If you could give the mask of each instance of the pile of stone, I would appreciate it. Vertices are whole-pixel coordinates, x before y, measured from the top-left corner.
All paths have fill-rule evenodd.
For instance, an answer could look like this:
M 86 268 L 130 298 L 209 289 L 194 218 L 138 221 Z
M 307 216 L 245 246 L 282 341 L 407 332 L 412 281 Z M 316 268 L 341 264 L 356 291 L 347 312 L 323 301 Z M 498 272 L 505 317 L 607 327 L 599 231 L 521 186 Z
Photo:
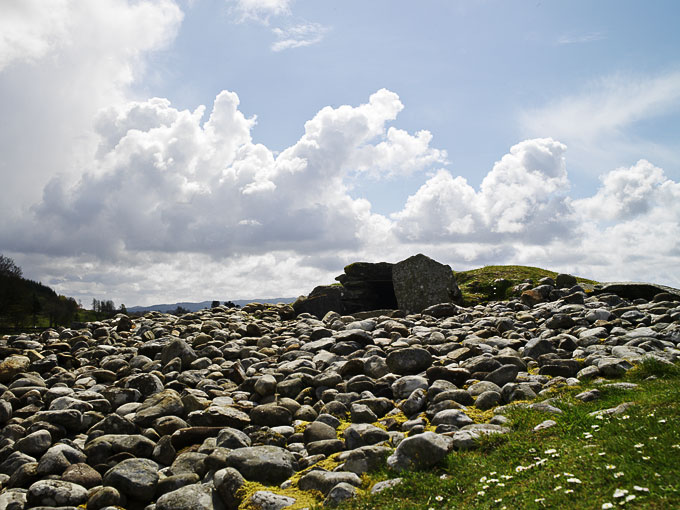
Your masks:
M 455 449 L 474 448 L 482 434 L 506 434 L 511 426 L 503 412 L 521 400 L 538 413 L 560 413 L 547 397 L 551 388 L 595 378 L 620 376 L 642 358 L 652 356 L 663 362 L 676 362 L 680 354 L 680 300 L 674 292 L 660 292 L 650 298 L 629 299 L 613 292 L 589 293 L 577 285 L 561 288 L 549 278 L 513 300 L 466 308 L 448 302 L 431 306 L 414 315 L 399 311 L 343 315 L 331 311 L 321 319 L 304 313 L 296 317 L 290 305 L 248 305 L 240 310 L 220 307 L 180 316 L 152 313 L 136 320 L 120 315 L 111 320 L 42 333 L 2 337 L 0 349 L 0 508 L 11 510 L 60 508 L 169 510 L 303 507 L 315 500 L 331 506 L 368 488 L 361 486 L 361 474 L 386 465 L 397 471 L 430 468 Z M 370 489 L 383 490 L 399 482 L 393 478 Z
M 444 302 L 461 303 L 462 295 L 450 266 L 438 262 L 422 254 L 417 254 L 395 264 L 384 262 L 374 263 L 358 262 L 345 266 L 343 274 L 335 278 L 340 284 L 318 286 L 307 296 L 302 296 L 292 305 L 296 313 L 308 313 L 322 319 L 330 310 L 343 315 L 385 309 L 398 309 L 412 313 L 418 313 L 429 306 Z

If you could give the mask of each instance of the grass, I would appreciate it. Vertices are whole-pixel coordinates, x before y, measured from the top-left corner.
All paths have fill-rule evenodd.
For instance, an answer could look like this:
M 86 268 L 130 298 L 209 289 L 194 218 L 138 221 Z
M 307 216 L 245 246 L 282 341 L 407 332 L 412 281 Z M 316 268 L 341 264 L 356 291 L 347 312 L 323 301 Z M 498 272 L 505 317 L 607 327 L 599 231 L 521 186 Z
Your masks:
M 558 273 L 536 267 L 509 265 L 502 265 L 498 266 L 491 266 L 465 271 L 455 272 L 455 277 L 463 295 L 464 303 L 469 306 L 494 300 L 502 300 L 510 298 L 511 288 L 527 279 L 532 280 L 536 285 L 541 278 L 548 277 L 555 279 Z M 593 285 L 598 282 L 576 276 L 578 283 Z M 505 285 L 498 285 L 493 282 L 498 279 L 506 280 Z
M 453 452 L 435 470 L 400 473 L 384 470 L 370 474 L 370 484 L 399 476 L 405 479 L 401 485 L 374 495 L 365 495 L 340 505 L 342 509 L 499 509 L 541 509 L 552 508 L 591 509 L 633 507 L 640 509 L 659 509 L 680 508 L 680 468 L 680 430 L 677 426 L 680 416 L 680 367 L 646 359 L 621 380 L 638 383 L 637 389 L 625 390 L 594 383 L 587 387 L 561 388 L 552 393 L 552 404 L 563 410 L 562 415 L 549 415 L 530 409 L 518 407 L 507 412 L 514 431 L 504 436 L 493 436 L 483 439 L 478 450 Z M 634 406 L 617 416 L 598 418 L 589 413 L 614 407 L 624 402 L 635 402 Z M 602 394 L 599 400 L 585 403 L 575 398 L 576 393 L 598 386 Z M 533 428 L 546 419 L 554 419 L 558 425 L 538 432 Z

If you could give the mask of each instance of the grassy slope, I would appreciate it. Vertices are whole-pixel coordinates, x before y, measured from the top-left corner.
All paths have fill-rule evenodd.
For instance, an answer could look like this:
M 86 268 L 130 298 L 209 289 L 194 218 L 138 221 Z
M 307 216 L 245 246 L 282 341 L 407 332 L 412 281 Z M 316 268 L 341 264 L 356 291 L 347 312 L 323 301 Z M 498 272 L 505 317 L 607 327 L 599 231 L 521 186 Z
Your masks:
M 458 284 L 463 294 L 465 304 L 472 305 L 492 300 L 507 299 L 512 287 L 528 279 L 537 284 L 540 279 L 546 277 L 555 278 L 558 273 L 540 268 L 525 266 L 502 265 L 504 266 L 486 266 L 482 268 L 465 271 L 454 272 Z M 596 284 L 597 282 L 583 278 L 577 277 L 577 281 L 582 284 Z M 503 287 L 493 284 L 496 279 L 505 279 L 509 283 Z
M 678 463 L 680 459 L 680 430 L 677 426 L 680 415 L 680 367 L 662 365 L 654 361 L 644 363 L 629 372 L 625 379 L 639 384 L 638 389 L 628 390 L 601 387 L 601 400 L 585 403 L 573 397 L 585 387 L 555 389 L 553 404 L 563 410 L 562 415 L 547 415 L 538 411 L 516 409 L 508 414 L 513 426 L 511 434 L 486 438 L 479 450 L 454 452 L 435 470 L 400 474 L 386 470 L 371 474 L 365 488 L 380 480 L 401 476 L 405 479 L 400 486 L 373 496 L 364 496 L 343 505 L 344 509 L 448 509 L 455 508 L 478 509 L 537 509 L 552 508 L 591 509 L 631 507 L 643 509 L 661 509 L 680 508 L 680 483 Z M 589 416 L 589 412 L 613 407 L 624 402 L 634 402 L 635 406 L 617 417 L 599 419 Z M 557 426 L 538 432 L 532 429 L 545 419 L 555 419 Z

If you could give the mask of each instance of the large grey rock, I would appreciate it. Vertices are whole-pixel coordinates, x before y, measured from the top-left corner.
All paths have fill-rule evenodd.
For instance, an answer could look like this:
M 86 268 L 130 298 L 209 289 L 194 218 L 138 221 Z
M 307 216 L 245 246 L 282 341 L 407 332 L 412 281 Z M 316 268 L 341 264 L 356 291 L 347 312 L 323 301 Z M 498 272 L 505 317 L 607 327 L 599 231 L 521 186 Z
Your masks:
M 401 375 L 417 374 L 426 370 L 432 363 L 432 356 L 427 350 L 413 347 L 395 350 L 389 353 L 386 358 L 386 363 L 391 372 Z
M 294 456 L 288 451 L 282 448 L 274 446 L 255 446 L 233 450 L 226 457 L 226 463 L 228 467 L 232 467 L 239 471 L 247 480 L 259 482 L 265 484 L 272 484 L 277 485 L 281 483 L 291 476 L 295 471 L 296 464 Z
M 357 474 L 349 472 L 339 471 L 334 471 L 312 470 L 300 478 L 298 485 L 301 490 L 316 490 L 321 492 L 326 496 L 333 487 L 340 483 L 348 483 L 357 487 L 361 485 L 361 480 Z
M 295 498 L 274 493 L 270 491 L 257 491 L 249 498 L 248 507 L 257 510 L 281 510 L 295 504 L 297 500 Z
M 395 264 L 392 268 L 392 281 L 396 298 L 400 309 L 415 313 L 418 313 L 430 306 L 448 302 L 459 302 L 462 295 L 458 287 L 451 267 L 437 262 L 422 254 L 418 254 Z
M 191 484 L 160 496 L 156 503 L 156 510 L 184 510 L 188 509 L 197 510 L 217 510 L 225 508 L 221 500 L 213 491 L 210 485 L 202 484 Z
M 356 497 L 358 494 L 358 489 L 354 486 L 345 482 L 341 482 L 332 488 L 324 501 L 324 507 L 335 507 L 343 501 Z
M 680 299 L 680 289 L 650 283 L 634 282 L 608 282 L 596 287 L 596 294 L 605 293 L 612 293 L 627 299 L 634 299 L 641 298 L 650 301 L 658 294 L 663 293 L 667 293 L 673 296 L 677 299 Z
M 85 446 L 85 453 L 89 462 L 94 465 L 106 462 L 109 457 L 122 452 L 130 453 L 138 457 L 150 458 L 156 445 L 154 442 L 142 435 L 118 435 L 113 434 L 100 436 L 89 442 Z
M 10 355 L 0 363 L 0 383 L 8 383 L 17 375 L 27 371 L 30 366 L 31 361 L 28 357 L 21 355 Z
M 179 358 L 181 361 L 181 366 L 184 370 L 188 369 L 192 362 L 199 358 L 194 350 L 184 339 L 174 338 L 167 343 L 162 349 L 161 354 L 161 362 L 164 367 L 166 365 L 175 358 Z
M 79 450 L 67 444 L 59 443 L 49 448 L 41 457 L 39 463 L 37 470 L 38 474 L 42 476 L 54 474 L 62 474 L 70 465 L 85 462 L 87 458 L 85 454 Z
M 218 470 L 213 477 L 213 483 L 227 510 L 237 510 L 241 502 L 238 492 L 246 483 L 242 475 L 234 468 L 229 467 Z
M 103 478 L 103 484 L 107 486 L 111 486 L 129 498 L 142 502 L 147 502 L 153 499 L 159 479 L 158 471 L 159 467 L 156 463 L 148 459 L 135 459 L 125 459 L 113 467 L 106 472 Z
M 50 507 L 69 506 L 77 506 L 87 501 L 88 497 L 88 491 L 83 487 L 73 483 L 60 480 L 39 480 L 31 485 L 28 490 L 27 497 L 27 503 L 29 507 L 44 506 Z
M 166 416 L 182 416 L 184 412 L 184 406 L 180 396 L 175 390 L 169 389 L 165 389 L 159 393 L 149 396 L 136 411 L 132 422 L 142 427 L 148 427 L 158 418 Z
M 387 460 L 387 465 L 393 469 L 400 471 L 411 469 L 424 469 L 432 467 L 441 462 L 453 446 L 452 439 L 448 437 L 428 431 L 405 439 L 400 443 L 394 453 Z

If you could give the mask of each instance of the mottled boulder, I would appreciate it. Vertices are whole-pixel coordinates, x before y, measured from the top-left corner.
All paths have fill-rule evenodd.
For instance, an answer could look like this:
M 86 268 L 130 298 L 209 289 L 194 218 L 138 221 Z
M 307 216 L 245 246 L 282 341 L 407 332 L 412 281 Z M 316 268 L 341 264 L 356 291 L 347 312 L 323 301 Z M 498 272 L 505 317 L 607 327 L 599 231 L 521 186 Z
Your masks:
M 79 485 L 73 483 L 60 480 L 46 480 L 38 480 L 29 487 L 27 495 L 27 503 L 30 507 L 45 506 L 49 507 L 70 506 L 77 506 L 87 501 L 88 497 L 87 489 Z
M 116 465 L 106 472 L 103 478 L 103 484 L 107 486 L 111 486 L 117 489 L 120 493 L 125 495 L 129 498 L 142 502 L 146 502 L 151 501 L 156 491 L 156 487 L 159 479 L 158 471 L 159 467 L 156 463 L 148 459 L 126 459 Z
M 387 465 L 393 469 L 400 471 L 411 469 L 425 469 L 436 465 L 442 460 L 453 447 L 452 439 L 448 437 L 428 431 L 405 439 L 400 443 L 394 453 L 387 460 Z
M 17 375 L 28 370 L 31 362 L 28 357 L 21 355 L 10 355 L 0 363 L 0 383 L 8 383 Z
M 233 467 L 248 480 L 255 481 L 265 484 L 271 484 L 278 485 L 291 476 L 295 471 L 296 464 L 294 456 L 288 451 L 282 448 L 274 446 L 253 446 L 255 447 L 240 448 L 232 451 L 226 457 L 226 462 L 228 467 Z
M 418 254 L 395 264 L 392 269 L 392 283 L 399 308 L 410 312 L 417 313 L 430 306 L 448 302 L 460 302 L 462 296 L 450 266 L 439 263 L 422 254 Z

